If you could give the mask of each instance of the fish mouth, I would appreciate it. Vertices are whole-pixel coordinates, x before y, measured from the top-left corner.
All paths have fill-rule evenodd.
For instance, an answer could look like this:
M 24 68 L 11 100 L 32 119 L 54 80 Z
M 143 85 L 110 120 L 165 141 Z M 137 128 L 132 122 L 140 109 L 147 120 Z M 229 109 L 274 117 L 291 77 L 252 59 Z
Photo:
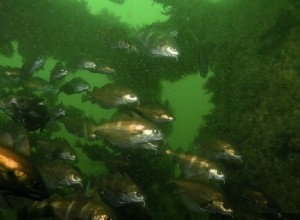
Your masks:
M 217 201 L 213 201 L 213 206 L 214 206 L 219 209 L 222 214 L 228 215 L 232 215 L 233 212 L 232 209 L 228 208 L 225 207 L 223 202 Z
M 158 146 L 157 146 L 154 144 L 150 142 L 147 142 L 143 144 L 146 149 L 157 150 Z
M 175 118 L 166 114 L 161 114 L 157 117 L 160 117 L 158 118 L 164 121 L 174 121 L 175 119 Z
M 178 61 L 178 59 L 179 53 L 165 53 L 166 58 L 167 57 L 176 58 L 176 61 Z
M 213 169 L 209 169 L 209 179 L 210 179 L 214 178 L 218 180 L 222 180 L 224 183 L 225 185 L 225 175 L 221 172 L 217 171 L 219 170 Z
M 132 202 L 139 203 L 143 203 L 143 205 L 145 205 L 145 201 L 144 197 L 135 197 L 131 199 Z
M 78 185 L 82 188 L 84 187 L 83 183 L 80 181 L 81 182 L 76 182 L 72 183 Z
M 68 157 L 69 160 L 77 162 L 75 161 L 77 161 L 77 157 L 74 155 L 72 155 Z
M 77 160 L 76 156 L 68 153 L 62 153 L 61 156 L 61 158 L 66 160 L 75 161 Z
M 235 155 L 234 154 L 233 159 L 237 160 L 242 164 L 243 163 L 242 156 L 240 155 Z
M 145 198 L 142 196 L 137 197 L 139 196 L 137 196 L 135 196 L 131 198 L 130 201 L 135 203 L 139 203 L 143 204 L 144 208 L 145 206 Z

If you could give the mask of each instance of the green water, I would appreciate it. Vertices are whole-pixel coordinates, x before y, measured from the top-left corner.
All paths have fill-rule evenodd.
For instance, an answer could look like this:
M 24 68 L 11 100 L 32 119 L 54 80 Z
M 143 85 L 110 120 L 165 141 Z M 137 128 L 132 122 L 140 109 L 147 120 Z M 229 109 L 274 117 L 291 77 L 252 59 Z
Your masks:
M 168 100 L 170 105 L 174 110 L 174 114 L 176 121 L 173 126 L 172 134 L 168 135 L 167 140 L 170 146 L 175 149 L 179 147 L 186 148 L 191 145 L 197 134 L 199 127 L 204 125 L 203 116 L 209 114 L 214 106 L 210 101 L 211 96 L 203 87 L 208 78 L 200 78 L 198 71 L 193 74 L 186 76 L 183 75 L 181 79 L 176 82 L 162 81 L 161 83 L 163 87 L 162 100 L 164 101 Z M 88 6 L 92 14 L 96 14 L 105 9 L 119 17 L 121 21 L 133 26 L 140 26 L 150 24 L 159 21 L 166 21 L 168 17 L 162 14 L 163 9 L 161 5 L 153 3 L 151 0 L 147 1 L 140 1 L 128 0 L 125 4 L 121 5 L 106 1 L 88 0 Z M 97 122 L 101 119 L 109 119 L 115 112 L 115 110 L 102 109 L 88 102 L 82 103 L 80 94 L 70 96 L 60 93 L 59 98 L 63 104 L 75 106 L 85 111 L 87 117 L 92 116 Z M 112 81 L 106 75 L 91 74 L 86 71 L 77 71 L 75 75 L 86 79 L 92 87 L 104 85 Z M 22 66 L 22 57 L 17 53 L 18 47 L 17 42 L 13 43 L 15 52 L 12 58 L 8 58 L 0 54 L 0 65 Z M 46 63 L 43 70 L 38 72 L 38 76 L 42 77 L 48 80 L 49 73 L 58 60 L 49 58 Z M 93 162 L 87 159 L 84 154 L 80 154 L 81 166 L 93 167 Z M 66 77 L 66 82 L 75 76 L 71 74 Z M 75 137 L 71 137 L 69 141 L 74 142 Z M 60 132 L 54 135 L 58 137 L 62 134 Z M 63 134 L 67 131 L 63 131 Z
M 176 119 L 172 126 L 172 131 L 166 138 L 168 145 L 174 149 L 179 147 L 186 148 L 191 145 L 197 134 L 199 127 L 204 124 L 202 116 L 210 113 L 213 106 L 210 102 L 210 95 L 203 87 L 207 79 L 200 78 L 199 73 L 195 72 L 194 74 L 186 76 L 182 75 L 180 80 L 171 83 L 167 80 L 161 81 L 162 91 L 161 100 L 169 103 Z M 168 16 L 161 13 L 163 9 L 161 5 L 153 3 L 151 0 L 147 1 L 142 1 L 128 0 L 124 5 L 120 5 L 106 1 L 88 0 L 88 6 L 91 14 L 99 14 L 103 9 L 120 17 L 120 22 L 124 22 L 133 27 L 138 27 L 160 21 L 168 21 Z M 91 117 L 97 121 L 105 119 L 110 119 L 116 110 L 103 109 L 89 102 L 81 103 L 81 94 L 70 96 L 60 93 L 58 99 L 58 103 L 75 106 L 80 109 L 84 110 L 86 116 Z M 103 163 L 90 160 L 80 149 L 75 148 L 79 158 L 79 164 L 76 165 L 86 174 L 91 174 L 98 175 L 106 172 Z M 108 83 L 113 82 L 111 78 L 105 75 L 92 74 L 87 71 L 82 70 L 76 72 L 76 76 L 81 77 L 88 81 L 91 87 L 104 85 Z M 14 40 L 13 45 L 14 52 L 12 57 L 6 57 L 0 54 L 0 65 L 7 66 L 21 66 L 24 59 L 18 52 L 18 42 Z M 49 73 L 58 60 L 48 57 L 46 64 L 44 66 L 43 70 L 39 71 L 36 75 L 47 80 L 49 79 Z M 52 134 L 52 138 L 59 137 L 66 137 L 72 146 L 79 139 L 65 130 L 63 126 L 60 126 L 60 131 Z M 75 74 L 69 74 L 65 80 L 67 81 L 73 78 Z
M 167 140 L 170 146 L 174 149 L 180 147 L 185 149 L 191 145 L 197 134 L 199 127 L 204 125 L 203 116 L 209 114 L 213 107 L 213 105 L 210 101 L 211 94 L 208 93 L 203 87 L 208 78 L 204 79 L 199 77 L 199 73 L 187 76 L 182 76 L 182 79 L 176 82 L 162 81 L 161 83 L 163 87 L 162 100 L 166 101 L 167 99 L 174 112 L 175 120 L 171 134 L 167 136 Z M 60 102 L 66 105 L 71 105 L 76 107 L 85 111 L 86 116 L 91 117 L 98 121 L 102 119 L 110 119 L 116 110 L 103 109 L 89 102 L 81 103 L 81 94 L 77 94 L 70 96 L 60 92 L 59 97 Z M 92 88 L 94 86 L 104 85 L 112 81 L 107 75 L 91 74 L 87 71 L 77 71 L 76 76 L 84 78 L 88 81 Z M 12 45 L 14 45 L 15 52 L 12 58 L 1 56 L 1 60 L 0 65 L 20 66 L 22 63 L 22 57 L 17 53 L 18 46 L 16 42 Z M 38 76 L 39 76 L 48 80 L 49 76 L 49 73 L 57 61 L 53 59 L 49 58 L 46 63 L 43 70 L 39 71 Z M 88 167 L 93 168 L 95 163 L 98 168 L 97 162 L 92 162 L 83 154 L 77 149 L 76 149 L 80 155 L 80 167 L 85 169 Z M 62 125 L 60 132 L 54 134 L 54 137 L 64 136 L 65 134 L 69 135 Z M 72 136 L 68 140 L 74 144 L 76 140 L 76 137 Z M 66 77 L 66 82 L 75 76 L 71 74 Z
M 153 23 L 153 22 L 162 21 L 162 22 L 167 20 L 168 16 L 162 14 L 163 8 L 161 5 L 153 3 L 153 1 L 151 0 L 140 1 L 130 0 L 126 1 L 123 5 L 116 4 L 112 2 L 108 1 L 88 0 L 88 6 L 92 14 L 96 14 L 105 9 L 119 17 L 120 17 L 120 21 L 124 22 L 132 26 L 140 26 Z
M 75 77 L 83 77 L 92 87 L 100 87 L 108 83 L 119 83 L 130 87 L 145 100 L 156 101 L 166 105 L 176 120 L 162 128 L 166 134 L 166 143 L 159 147 L 187 151 L 196 147 L 200 140 L 213 136 L 232 143 L 244 158 L 241 167 L 225 164 L 226 185 L 219 187 L 227 190 L 229 184 L 242 188 L 254 183 L 270 196 L 281 208 L 284 213 L 300 213 L 300 189 L 298 173 L 300 141 L 299 112 L 300 95 L 299 86 L 300 55 L 299 2 L 291 0 L 265 0 L 261 1 L 241 0 L 125 0 L 125 4 L 117 4 L 107 0 L 58 0 L 24 1 L 14 0 L 6 2 L 0 0 L 0 10 L 4 15 L 0 25 L 5 30 L 0 37 L 0 49 L 6 48 L 6 43 L 12 42 L 13 53 L 7 57 L 0 51 L 0 66 L 22 67 L 25 57 L 43 52 L 48 56 L 44 69 L 33 74 L 48 80 L 50 72 L 57 61 L 65 62 L 74 55 L 84 53 L 113 61 L 118 70 L 115 76 L 91 73 L 85 70 L 78 70 L 64 78 L 68 81 Z M 147 150 L 128 153 L 121 153 L 116 150 L 115 155 L 126 155 L 126 159 L 130 158 L 134 164 L 134 178 L 147 193 L 146 205 L 157 219 L 223 219 L 223 217 L 194 212 L 185 207 L 173 190 L 168 188 L 171 182 L 182 174 L 178 164 L 170 158 L 162 154 Z M 178 44 L 180 53 L 179 59 L 165 58 L 150 58 L 143 54 L 137 55 L 125 50 L 115 50 L 105 45 L 102 41 L 123 37 L 130 38 L 139 28 L 162 21 L 179 35 L 174 37 Z M 79 161 L 76 165 L 87 175 L 101 176 L 109 172 L 101 160 L 93 161 L 80 148 L 74 147 L 78 140 L 84 143 L 96 143 L 100 147 L 107 146 L 103 140 L 91 142 L 81 137 L 71 134 L 59 122 L 60 130 L 51 134 L 51 138 L 62 137 L 67 139 L 78 155 Z M 118 109 L 104 109 L 95 104 L 81 101 L 82 94 L 68 95 L 60 92 L 57 103 L 74 106 L 84 111 L 84 115 L 100 123 L 113 117 Z M 242 204 L 231 204 L 236 207 L 237 219 L 264 219 L 265 215 L 245 211 Z M 5 219 L 17 219 L 14 210 L 6 212 Z M 208 68 L 208 73 L 205 78 L 200 72 Z M 5 113 L 1 111 L 0 116 L 8 119 Z
M 199 73 L 195 72 L 195 74 L 188 76 L 182 76 L 182 79 L 174 83 L 166 81 L 161 82 L 163 87 L 162 100 L 168 100 L 171 106 L 174 110 L 174 114 L 176 118 L 172 132 L 168 137 L 168 143 L 175 149 L 179 147 L 186 148 L 191 144 L 197 134 L 198 128 L 204 124 L 202 117 L 205 115 L 209 114 L 213 106 L 210 102 L 210 95 L 203 87 L 207 79 L 199 78 Z M 164 11 L 162 6 L 153 2 L 152 0 L 139 1 L 133 0 L 128 0 L 122 5 L 117 4 L 107 1 L 88 0 L 88 5 L 92 14 L 96 14 L 105 9 L 119 17 L 120 17 L 120 21 L 124 22 L 131 26 L 137 27 L 157 22 L 168 21 L 168 16 L 161 13 Z

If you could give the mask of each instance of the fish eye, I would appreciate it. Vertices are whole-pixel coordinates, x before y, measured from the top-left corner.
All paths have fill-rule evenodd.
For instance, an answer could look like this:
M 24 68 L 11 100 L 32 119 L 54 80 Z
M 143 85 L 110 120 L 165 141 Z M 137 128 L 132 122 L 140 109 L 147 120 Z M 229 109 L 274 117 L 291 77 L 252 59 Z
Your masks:
M 154 134 L 159 134 L 161 132 L 158 130 L 154 130 L 154 132 L 153 130 Z
M 80 180 L 80 177 L 75 174 L 72 174 L 71 178 L 72 176 L 72 179 L 79 181 L 77 180 Z
M 158 118 L 163 118 L 164 116 L 164 114 L 163 113 L 159 113 L 157 114 Z
M 106 220 L 113 220 L 113 218 L 106 215 L 102 215 L 98 216 L 95 216 L 90 219 L 92 219 Z M 91 218 L 87 218 L 89 219 Z
M 131 98 L 135 98 L 135 95 L 133 94 L 129 94 L 130 99 Z
M 136 197 L 142 197 L 142 195 L 138 192 L 136 192 L 134 193 Z

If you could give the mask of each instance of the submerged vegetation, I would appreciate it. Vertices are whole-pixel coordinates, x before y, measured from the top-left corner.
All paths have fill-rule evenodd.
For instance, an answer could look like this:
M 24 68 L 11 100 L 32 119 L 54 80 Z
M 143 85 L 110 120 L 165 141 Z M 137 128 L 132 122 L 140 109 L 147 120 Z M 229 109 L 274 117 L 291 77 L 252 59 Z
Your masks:
M 121 22 L 120 19 L 107 11 L 103 11 L 96 15 L 91 15 L 85 1 L 67 0 L 38 0 L 24 1 L 0 1 L 0 25 L 2 33 L 0 37 L 0 53 L 11 58 L 13 54 L 12 41 L 17 41 L 19 46 L 19 54 L 26 60 L 41 54 L 70 64 L 75 58 L 84 54 L 95 59 L 108 59 L 114 66 L 116 73 L 109 76 L 115 83 L 128 86 L 138 93 L 140 99 L 148 103 L 161 103 L 161 80 L 178 81 L 184 76 L 200 71 L 199 77 L 205 77 L 210 70 L 214 73 L 208 80 L 205 87 L 212 95 L 212 101 L 215 107 L 211 114 L 205 117 L 205 126 L 201 127 L 194 143 L 190 146 L 184 146 L 185 150 L 190 150 L 202 140 L 213 136 L 231 142 L 243 157 L 244 168 L 228 169 L 228 183 L 254 183 L 273 198 L 279 205 L 283 212 L 300 212 L 300 184 L 299 180 L 300 154 L 300 86 L 300 6 L 297 0 L 264 0 L 260 1 L 244 0 L 225 0 L 216 2 L 205 0 L 153 0 L 164 6 L 164 13 L 170 16 L 166 23 L 155 23 L 153 26 L 177 32 L 176 39 L 180 53 L 178 60 L 165 58 L 157 59 L 143 54 L 136 49 L 135 28 Z M 148 197 L 147 204 L 151 211 L 138 209 L 136 213 L 120 210 L 125 219 L 133 214 L 148 215 L 156 219 L 189 219 L 209 218 L 208 215 L 192 214 L 185 210 L 177 197 L 166 189 L 177 175 L 177 168 L 171 159 L 160 151 L 158 153 L 138 151 L 133 152 L 121 151 L 117 153 L 106 152 L 109 157 L 103 158 L 103 151 L 94 147 L 83 148 L 85 153 L 94 161 L 99 153 L 99 161 L 104 161 L 106 166 L 122 166 L 111 162 L 118 159 L 123 163 L 131 162 L 126 171 Z M 104 141 L 103 146 L 109 145 Z

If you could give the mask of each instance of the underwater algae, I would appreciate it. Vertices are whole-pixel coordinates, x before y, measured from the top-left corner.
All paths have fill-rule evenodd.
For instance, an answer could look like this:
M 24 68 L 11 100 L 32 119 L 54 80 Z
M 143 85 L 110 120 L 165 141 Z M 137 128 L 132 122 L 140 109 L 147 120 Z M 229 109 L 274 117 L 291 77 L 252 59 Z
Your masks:
M 129 13 L 127 19 L 115 17 L 111 10 L 98 12 L 97 5 L 80 1 L 44 1 L 21 2 L 17 1 L 1 2 L 0 8 L 3 12 L 1 26 L 5 32 L 0 42 L 15 41 L 19 43 L 19 52 L 22 57 L 29 57 L 42 52 L 56 60 L 69 61 L 76 54 L 87 53 L 92 56 L 100 56 L 112 60 L 120 74 L 115 77 L 100 77 L 88 76 L 92 85 L 113 81 L 127 85 L 138 91 L 143 99 L 149 101 L 165 101 L 169 98 L 170 109 L 174 108 L 180 129 L 176 122 L 168 133 L 168 141 L 170 146 L 187 148 L 191 137 L 187 137 L 182 131 L 190 132 L 189 123 L 196 127 L 192 122 L 179 123 L 185 116 L 184 108 L 179 108 L 180 104 L 188 103 L 187 108 L 193 108 L 193 103 L 202 100 L 198 95 L 193 95 L 181 102 L 185 95 L 194 90 L 187 85 L 183 86 L 182 93 L 165 92 L 180 87 L 182 75 L 192 80 L 197 86 L 195 73 L 199 70 L 205 72 L 208 68 L 214 73 L 208 77 L 205 85 L 214 107 L 199 128 L 199 135 L 191 146 L 196 145 L 199 139 L 214 136 L 230 141 L 242 155 L 245 165 L 244 169 L 228 169 L 229 182 L 242 184 L 248 182 L 255 183 L 270 195 L 279 205 L 283 212 L 299 212 L 299 160 L 299 56 L 300 52 L 299 5 L 296 1 L 270 0 L 256 1 L 212 1 L 200 0 L 180 1 L 154 0 L 163 5 L 162 11 L 170 17 L 166 22 L 179 32 L 177 39 L 181 54 L 177 62 L 166 59 L 155 59 L 129 54 L 125 51 L 107 50 L 107 39 L 130 38 L 135 25 Z M 149 196 L 149 205 L 158 219 L 176 218 L 199 219 L 208 219 L 206 214 L 193 214 L 187 211 L 172 194 L 164 191 L 163 185 L 175 176 L 173 162 L 161 155 L 156 157 L 150 153 L 135 152 L 129 156 L 137 159 L 131 174 Z M 115 110 L 104 111 L 88 103 L 81 103 L 78 94 L 70 98 L 61 93 L 59 98 L 68 104 L 72 104 L 86 110 L 87 115 L 95 117 L 99 120 L 110 117 Z M 207 102 L 200 103 L 189 116 L 202 120 L 201 105 L 210 106 Z M 89 158 L 79 162 L 80 169 L 91 170 L 87 165 Z M 77 136 L 70 135 L 65 131 L 60 131 L 70 139 L 73 145 Z M 19 62 L 9 64 L 12 60 L 6 58 L 4 64 L 20 66 Z M 131 6 L 128 0 L 128 4 L 115 5 L 114 8 Z M 77 71 L 79 75 L 85 77 L 87 71 Z M 184 96 L 174 101 L 173 96 L 177 98 L 177 93 Z M 90 163 L 89 167 L 98 166 L 98 162 Z M 95 168 L 93 173 L 107 171 Z M 81 158 L 87 158 L 77 148 Z M 88 6 L 92 10 L 93 14 L 89 13 Z M 204 51 L 204 55 L 199 55 L 200 51 Z M 46 61 L 51 66 L 55 63 Z M 243 219 L 242 214 L 236 216 Z M 199 83 L 199 92 L 202 89 Z

